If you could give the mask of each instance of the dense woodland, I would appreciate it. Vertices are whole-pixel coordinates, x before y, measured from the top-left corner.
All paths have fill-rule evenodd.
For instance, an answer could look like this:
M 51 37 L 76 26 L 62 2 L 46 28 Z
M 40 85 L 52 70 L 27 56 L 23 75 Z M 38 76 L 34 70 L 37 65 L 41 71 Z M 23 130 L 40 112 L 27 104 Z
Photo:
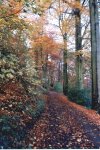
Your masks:
M 50 149 L 55 148 L 100 148 L 100 92 L 100 0 L 0 0 L 0 130 L 1 128 L 0 137 L 0 148 L 26 148 L 33 149 L 37 148 L 41 149 L 46 148 Z

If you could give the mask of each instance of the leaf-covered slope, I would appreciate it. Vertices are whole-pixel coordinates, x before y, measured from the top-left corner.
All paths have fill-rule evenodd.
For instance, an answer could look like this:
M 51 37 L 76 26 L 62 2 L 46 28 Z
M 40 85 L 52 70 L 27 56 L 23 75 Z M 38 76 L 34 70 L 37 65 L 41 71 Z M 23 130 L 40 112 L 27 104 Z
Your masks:
M 20 148 L 22 143 L 18 142 L 20 141 L 25 137 L 27 129 L 29 129 L 31 124 L 35 124 L 34 123 L 36 119 L 40 115 L 44 108 L 44 102 L 40 100 L 37 100 L 37 101 L 33 98 L 32 97 L 28 97 L 26 93 L 21 84 L 15 81 L 11 81 L 13 82 L 9 82 L 1 86 L 0 95 L 0 130 L 1 128 L 0 137 L 0 148 Z

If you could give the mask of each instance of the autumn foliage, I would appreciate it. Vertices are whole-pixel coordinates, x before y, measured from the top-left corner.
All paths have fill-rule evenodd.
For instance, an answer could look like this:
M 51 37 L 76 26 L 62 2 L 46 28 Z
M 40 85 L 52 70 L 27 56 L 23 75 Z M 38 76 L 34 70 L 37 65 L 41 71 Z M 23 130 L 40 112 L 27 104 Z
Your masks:
M 88 110 L 86 109 L 91 109 L 91 104 L 92 100 L 91 93 L 92 93 L 91 86 L 91 63 L 90 28 L 89 3 L 87 6 L 87 1 L 73 0 L 58 0 L 54 1 L 48 0 L 0 0 L 0 103 L 0 130 L 1 128 L 0 137 L 0 149 L 9 148 L 78 148 L 95 148 L 98 140 L 98 127 L 100 123 L 98 120 L 100 119 L 96 111 Z M 82 89 L 77 87 L 76 83 L 77 77 L 82 77 L 78 80 L 81 84 Z M 87 132 L 88 128 L 90 132 L 91 127 L 93 130 L 93 134 L 97 137 L 92 139 L 91 140 L 92 134 Z M 68 96 L 71 102 L 63 94 L 63 93 Z M 84 107 L 77 105 L 79 104 L 84 106 Z M 79 72 L 76 71 L 80 68 Z

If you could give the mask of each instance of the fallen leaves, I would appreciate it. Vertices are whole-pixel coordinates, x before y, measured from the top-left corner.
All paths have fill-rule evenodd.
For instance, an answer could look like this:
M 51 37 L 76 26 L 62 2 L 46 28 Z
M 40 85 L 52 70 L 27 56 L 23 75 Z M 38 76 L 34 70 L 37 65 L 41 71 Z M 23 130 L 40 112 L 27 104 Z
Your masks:
M 26 148 L 28 147 L 31 142 L 32 149 L 33 148 L 52 149 L 57 149 L 76 148 L 96 148 L 96 144 L 95 141 L 91 140 L 86 132 L 89 129 L 84 129 L 84 124 L 83 126 L 82 122 L 88 122 L 86 123 L 90 125 L 88 126 L 92 129 L 90 122 L 87 120 L 86 119 L 84 115 L 83 117 L 79 108 L 79 110 L 73 107 L 71 103 L 70 105 L 70 102 L 65 102 L 67 101 L 65 97 L 62 95 L 55 93 L 52 92 L 48 97 L 46 103 L 47 101 L 46 109 L 44 113 L 43 113 L 41 117 L 36 123 L 30 131 L 27 136 L 25 140 L 27 143 Z M 96 137 L 99 137 L 97 136 L 99 135 L 95 134 Z M 31 139 L 30 141 L 30 137 L 32 137 Z M 85 113 L 82 114 L 86 115 Z M 89 134 L 93 135 L 90 133 L 89 133 Z M 63 100 L 64 97 L 64 102 Z M 77 113 L 78 111 L 78 115 Z
M 14 147 L 15 148 L 20 146 L 21 147 L 23 142 L 21 143 L 18 142 L 18 140 L 25 136 L 26 132 L 27 125 L 33 122 L 33 118 L 32 113 L 36 107 L 35 101 L 26 95 L 25 91 L 24 90 L 20 84 L 21 83 L 15 82 L 17 83 L 11 82 L 2 85 L 2 90 L 5 91 L 1 93 L 0 96 L 0 108 L 1 106 L 0 115 L 0 130 L 1 128 L 0 137 L 0 142 L 1 140 L 0 146 L 3 146 L 3 148 L 10 148 Z M 31 107 L 31 114 L 29 107 Z
M 48 96 L 46 102 L 46 109 L 39 120 L 34 124 L 31 129 L 27 131 L 27 136 L 26 136 L 18 143 L 16 139 L 15 142 L 16 140 L 15 144 L 17 148 L 19 144 L 19 147 L 35 149 L 40 148 L 44 149 L 46 148 L 53 149 L 57 149 L 76 148 L 98 148 L 100 144 L 98 141 L 99 139 L 99 134 L 100 132 L 98 124 L 95 122 L 94 116 L 92 120 L 92 118 L 90 114 L 88 114 L 92 111 L 89 111 L 82 107 L 72 103 L 67 100 L 63 95 L 51 92 Z M 24 110 L 22 110 L 21 113 L 17 112 L 15 114 L 20 115 L 23 115 L 21 121 L 17 123 L 21 125 L 19 126 L 24 126 L 25 122 L 29 122 L 29 120 L 32 120 L 32 117 L 26 114 Z M 10 115 L 15 115 L 11 110 L 9 114 L 9 112 L 6 105 L 2 111 L 2 115 L 6 113 Z M 8 103 L 8 108 L 12 110 L 12 108 L 14 105 L 14 103 Z M 26 108 L 26 111 L 28 111 L 28 108 Z M 98 115 L 95 118 L 99 118 Z M 16 128 L 16 124 L 14 124 L 15 126 Z
M 70 106 L 74 108 L 78 111 L 82 112 L 85 116 L 86 117 L 88 117 L 86 118 L 95 124 L 99 126 L 100 126 L 100 115 L 95 112 L 97 111 L 93 110 L 89 110 L 84 107 L 69 101 L 67 97 L 67 100 L 66 97 L 61 94 L 59 96 L 60 100 L 66 104 L 68 104 Z

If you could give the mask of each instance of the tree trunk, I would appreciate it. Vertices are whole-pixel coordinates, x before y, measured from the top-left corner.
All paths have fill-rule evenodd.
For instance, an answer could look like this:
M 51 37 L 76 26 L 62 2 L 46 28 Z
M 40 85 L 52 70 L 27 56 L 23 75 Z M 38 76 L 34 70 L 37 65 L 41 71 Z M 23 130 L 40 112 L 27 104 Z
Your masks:
M 98 101 L 99 105 L 98 103 L 99 107 L 99 114 L 100 112 L 100 24 L 99 20 L 100 16 L 99 17 L 100 13 L 100 8 L 99 10 L 100 6 L 100 2 L 98 5 L 99 5 L 97 11 L 98 9 L 97 16 L 98 14 L 97 19 L 97 31 L 96 29 L 97 33 L 97 69 L 98 83 Z M 98 2 L 99 2 L 99 1 L 98 0 Z
M 48 87 L 47 83 L 48 85 L 47 81 L 48 83 L 47 74 L 47 70 L 48 72 L 47 67 L 48 55 L 49 54 L 46 54 L 45 59 L 45 61 L 42 68 L 43 70 L 43 78 L 44 82 L 43 80 L 44 84 L 43 86 L 46 88 L 48 88 Z
M 61 61 L 59 59 L 58 66 L 58 82 L 61 82 L 62 78 L 61 71 Z
M 63 91 L 64 95 L 67 95 L 68 91 L 68 79 L 67 66 L 67 42 L 65 38 L 64 41 L 64 45 L 63 58 Z
M 97 0 L 89 0 L 90 14 L 91 30 L 91 55 L 92 59 L 91 57 L 92 61 L 91 59 L 92 71 L 92 107 L 93 109 L 97 109 L 98 105 L 98 94 L 99 92 L 100 94 L 100 91 L 98 92 L 98 88 L 100 90 L 100 68 L 99 70 L 100 66 L 100 48 L 98 44 L 99 44 L 98 39 L 98 34 L 99 28 L 98 21 Z M 97 74 L 98 72 L 98 76 Z
M 83 87 L 83 64 L 82 55 L 79 54 L 81 53 L 77 53 L 81 50 L 82 50 L 82 44 L 81 29 L 81 13 L 79 8 L 76 8 L 74 12 L 75 14 L 75 25 L 76 31 L 75 35 L 76 39 L 75 42 L 76 40 L 76 54 L 77 52 L 76 59 L 76 86 L 78 89 L 82 89 Z M 75 1 L 81 3 L 80 0 L 77 0 Z

